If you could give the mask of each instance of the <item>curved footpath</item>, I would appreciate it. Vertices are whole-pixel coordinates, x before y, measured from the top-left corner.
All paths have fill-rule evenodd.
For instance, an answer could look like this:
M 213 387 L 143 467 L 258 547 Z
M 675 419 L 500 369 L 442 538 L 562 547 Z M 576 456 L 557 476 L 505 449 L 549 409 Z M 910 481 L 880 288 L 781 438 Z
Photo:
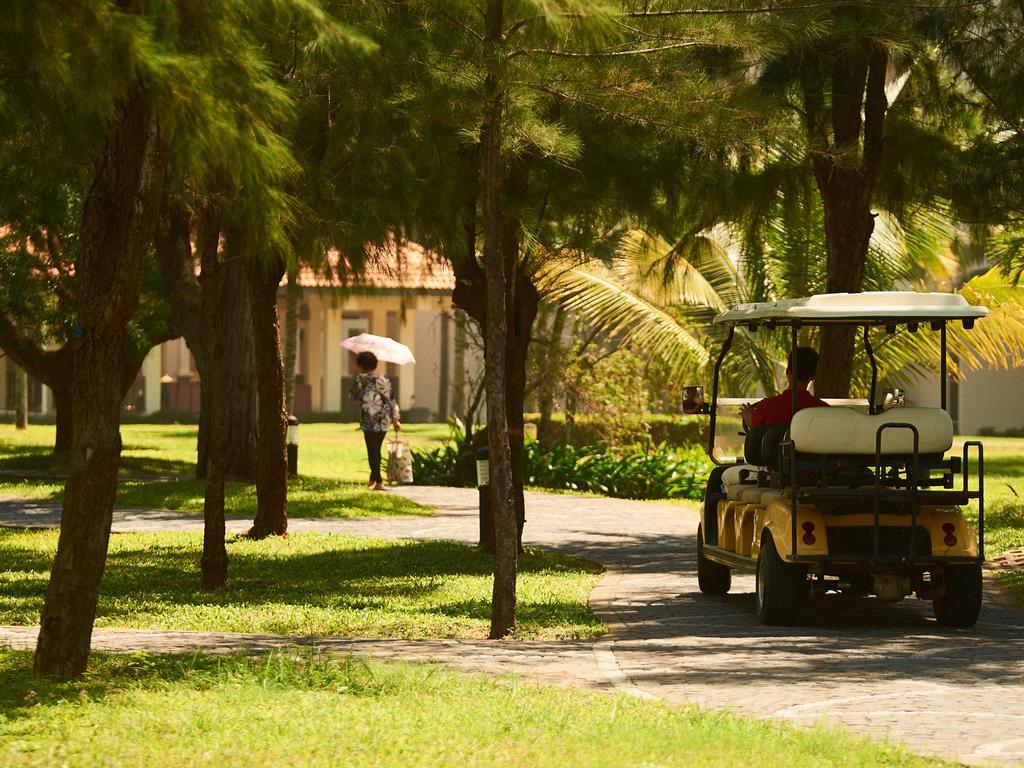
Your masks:
M 394 641 L 104 629 L 94 632 L 95 649 L 222 652 L 302 645 L 385 658 L 440 661 L 466 670 L 521 673 L 545 682 L 600 689 L 612 688 L 673 703 L 689 703 L 802 725 L 823 722 L 875 737 L 888 736 L 915 751 L 975 764 L 1024 765 L 1024 613 L 993 592 L 975 629 L 967 631 L 943 630 L 931 619 L 930 604 L 911 599 L 895 605 L 833 599 L 810 605 L 799 628 L 762 628 L 753 617 L 753 577 L 735 576 L 731 595 L 714 599 L 698 593 L 694 563 L 697 512 L 682 506 L 529 492 L 525 543 L 581 555 L 600 563 L 608 570 L 590 597 L 591 608 L 611 629 L 597 642 Z M 291 520 L 291 531 L 326 530 L 387 538 L 451 539 L 475 544 L 477 532 L 477 492 L 473 489 L 406 487 L 392 492 L 438 509 L 435 516 L 345 520 Z M 123 509 L 115 514 L 114 530 L 155 530 L 201 528 L 202 521 L 165 512 Z M 0 525 L 53 525 L 60 517 L 54 505 L 0 500 Z M 33 646 L 36 628 L 0 627 L 0 642 L 19 647 Z M 228 530 L 244 530 L 249 521 L 232 520 Z

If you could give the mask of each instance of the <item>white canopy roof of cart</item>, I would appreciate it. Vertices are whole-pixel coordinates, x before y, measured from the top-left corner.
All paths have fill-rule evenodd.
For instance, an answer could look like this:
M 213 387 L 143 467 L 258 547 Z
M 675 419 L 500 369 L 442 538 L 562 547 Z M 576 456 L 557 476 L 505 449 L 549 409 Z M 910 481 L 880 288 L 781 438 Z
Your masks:
M 714 323 L 735 325 L 758 324 L 765 322 L 782 325 L 789 325 L 796 322 L 812 325 L 831 324 L 882 324 L 959 320 L 973 320 L 988 315 L 988 308 L 969 304 L 962 295 L 943 293 L 923 293 L 906 291 L 822 294 L 810 297 L 740 305 L 714 318 Z

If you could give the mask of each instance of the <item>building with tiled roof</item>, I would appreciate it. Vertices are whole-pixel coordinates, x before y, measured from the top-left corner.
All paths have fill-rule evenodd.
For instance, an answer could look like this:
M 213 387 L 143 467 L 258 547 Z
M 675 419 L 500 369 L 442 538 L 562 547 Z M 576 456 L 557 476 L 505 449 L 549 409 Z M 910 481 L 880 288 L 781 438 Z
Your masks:
M 409 419 L 445 419 L 451 414 L 456 391 L 463 386 L 467 376 L 482 365 L 477 359 L 468 360 L 469 372 L 455 370 L 454 340 L 458 332 L 452 313 L 451 294 L 456 281 L 450 263 L 414 242 L 392 242 L 368 254 L 362 270 L 356 274 L 336 249 L 332 249 L 319 269 L 303 267 L 296 278 L 300 289 L 295 398 L 296 415 L 324 413 L 356 418 L 355 404 L 346 394 L 355 371 L 354 355 L 340 347 L 342 339 L 364 332 L 395 338 L 411 348 L 417 363 L 404 366 L 385 366 L 402 409 Z M 174 411 L 198 411 L 199 385 L 194 363 L 182 338 L 164 344 L 143 367 L 143 379 L 149 381 L 155 376 L 162 380 L 160 399 L 163 408 Z M 286 326 L 286 282 L 281 285 L 278 307 L 283 334 Z M 153 411 L 150 395 L 138 408 L 145 412 Z
M 401 291 L 422 291 L 451 293 L 455 286 L 455 276 L 449 262 L 419 245 L 407 240 L 398 245 L 394 240 L 370 253 L 361 271 L 354 275 L 350 265 L 336 249 L 330 249 L 323 265 L 319 270 L 306 265 L 301 268 L 297 277 L 298 284 L 304 288 L 356 288 Z

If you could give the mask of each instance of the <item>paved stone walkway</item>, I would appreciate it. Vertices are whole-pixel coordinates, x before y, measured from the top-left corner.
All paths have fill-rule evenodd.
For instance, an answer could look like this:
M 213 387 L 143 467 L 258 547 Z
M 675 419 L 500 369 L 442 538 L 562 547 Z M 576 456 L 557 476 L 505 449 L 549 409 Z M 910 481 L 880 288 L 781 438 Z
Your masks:
M 1024 765 L 1024 614 L 992 594 L 975 629 L 955 632 L 936 626 L 928 604 L 912 599 L 896 605 L 828 599 L 812 605 L 798 628 L 762 628 L 753 617 L 753 577 L 737 575 L 730 595 L 714 599 L 699 594 L 694 566 L 696 513 L 683 506 L 528 493 L 526 543 L 580 554 L 603 564 L 608 571 L 590 597 L 592 610 L 612 628 L 610 634 L 595 643 L 525 643 L 368 641 L 318 638 L 301 641 L 321 647 L 382 657 L 437 660 L 465 669 L 520 672 L 548 682 L 596 688 L 615 687 L 651 698 L 713 707 L 800 724 L 828 723 L 871 736 L 887 735 L 914 750 L 977 764 Z M 438 509 L 436 516 L 346 520 L 292 521 L 292 530 L 330 530 L 392 538 L 445 538 L 474 543 L 476 535 L 476 491 L 411 487 L 392 491 Z M 169 650 L 259 648 L 295 644 L 295 638 L 106 630 L 96 631 L 96 648 Z M 201 526 L 201 521 L 153 511 L 119 510 L 114 530 L 150 530 Z M 0 502 L 0 524 L 54 524 L 54 506 Z M 0 641 L 30 647 L 35 628 L 0 628 Z M 249 521 L 231 521 L 230 530 L 243 530 Z

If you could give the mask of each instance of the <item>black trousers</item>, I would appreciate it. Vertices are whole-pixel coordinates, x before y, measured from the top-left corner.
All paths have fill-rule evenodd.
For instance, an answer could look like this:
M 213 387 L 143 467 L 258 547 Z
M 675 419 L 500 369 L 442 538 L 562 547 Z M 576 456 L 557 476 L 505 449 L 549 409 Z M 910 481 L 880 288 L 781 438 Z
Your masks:
M 364 438 L 367 450 L 370 473 L 370 481 L 376 483 L 383 482 L 381 471 L 382 457 L 382 446 L 386 435 L 386 431 L 364 431 Z

